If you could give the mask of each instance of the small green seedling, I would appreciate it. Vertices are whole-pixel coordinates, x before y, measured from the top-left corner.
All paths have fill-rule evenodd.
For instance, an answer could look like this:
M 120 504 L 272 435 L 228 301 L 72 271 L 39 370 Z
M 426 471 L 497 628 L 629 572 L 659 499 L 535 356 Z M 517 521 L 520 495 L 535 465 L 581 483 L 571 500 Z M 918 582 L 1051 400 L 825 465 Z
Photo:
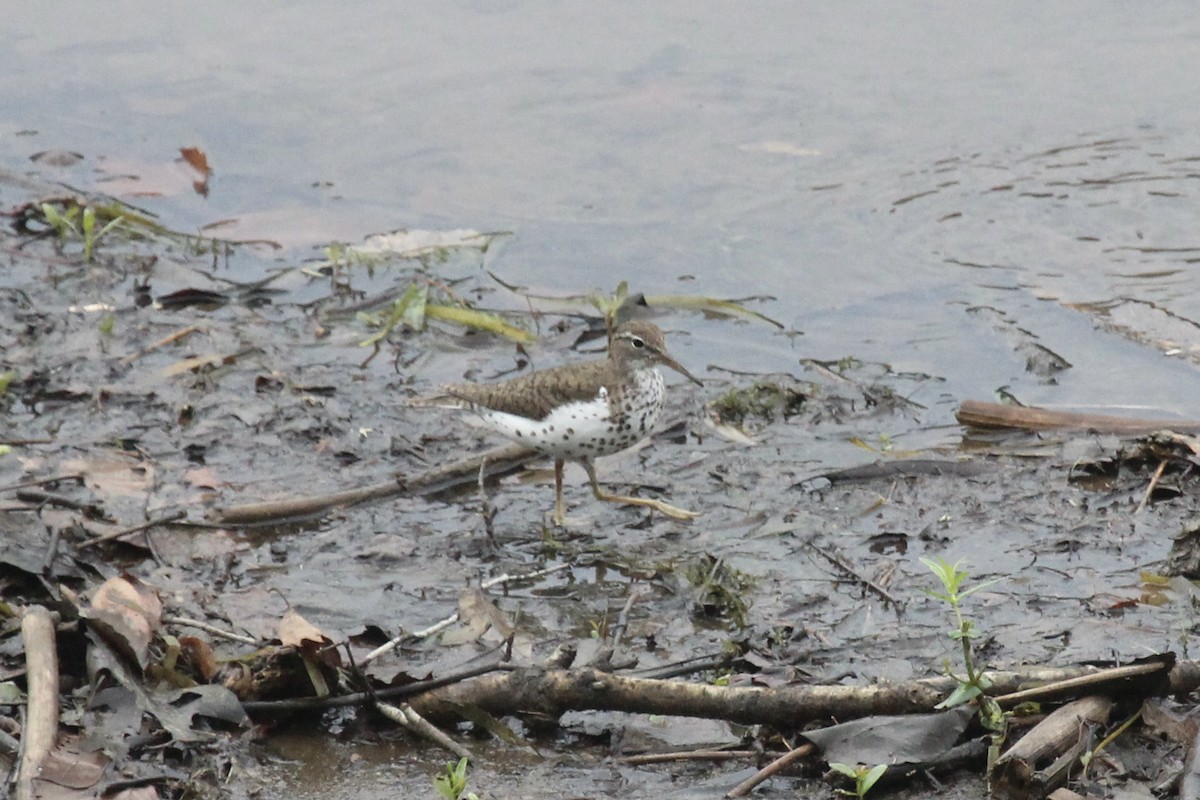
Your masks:
M 61 212 L 53 203 L 41 203 L 41 209 L 48 225 L 63 243 L 72 236 L 82 238 L 84 246 L 84 257 L 87 262 L 93 261 L 96 246 L 103 237 L 122 224 L 125 217 L 121 214 L 116 214 L 108 223 L 97 229 L 97 214 L 95 208 L 90 205 L 83 207 L 76 205 L 67 206 Z
M 119 213 L 97 231 L 96 226 L 96 210 L 90 205 L 84 208 L 82 215 L 82 227 L 84 243 L 84 253 L 85 261 L 89 262 L 93 261 L 94 251 L 96 246 L 102 238 L 122 224 L 124 217 Z
M 76 223 L 80 213 L 80 206 L 73 205 L 66 207 L 61 213 L 52 203 L 41 203 L 41 209 L 48 225 L 61 240 L 65 241 L 69 236 L 78 234 Z
M 980 723 L 991 732 L 992 741 L 988 755 L 988 771 L 989 775 L 1005 736 L 1008 716 L 988 694 L 993 682 L 976 662 L 972 642 L 978 635 L 973 621 L 963 615 L 962 602 L 969 595 L 998 583 L 1000 578 L 976 584 L 966 589 L 961 588 L 970 574 L 960 568 L 961 560 L 951 564 L 942 559 L 921 558 L 922 563 L 933 572 L 942 584 L 943 592 L 925 591 L 950 606 L 954 614 L 956 625 L 949 633 L 950 637 L 960 642 L 966 675 L 962 677 L 953 674 L 947 662 L 946 674 L 956 681 L 956 687 L 950 696 L 937 705 L 938 709 L 951 708 L 974 700 L 977 704 Z
M 829 763 L 830 769 L 854 781 L 854 790 L 840 789 L 836 790 L 839 794 L 852 797 L 863 798 L 885 773 L 888 767 L 886 764 L 880 764 L 870 767 L 863 765 L 852 766 L 842 763 Z
M 463 792 L 466 790 L 468 759 L 464 756 L 456 764 L 447 763 L 444 773 L 437 775 L 434 779 L 434 786 L 439 795 L 446 800 L 458 800 L 463 797 Z M 479 800 L 478 796 L 473 792 L 465 795 L 466 800 Z
M 926 590 L 927 594 L 947 604 L 954 613 L 956 626 L 949 633 L 950 637 L 960 642 L 966 675 L 963 679 L 946 670 L 959 684 L 954 693 L 936 707 L 950 708 L 986 695 L 985 691 L 991 687 L 991 682 L 985 673 L 976 663 L 972 643 L 978 636 L 973 621 L 963 615 L 962 602 L 967 596 L 1000 582 L 999 578 L 974 585 L 966 589 L 962 588 L 964 581 L 969 577 L 969 573 L 960 569 L 961 561 L 950 564 L 942 559 L 920 558 L 923 563 L 931 570 L 941 583 L 944 591 L 940 592 Z

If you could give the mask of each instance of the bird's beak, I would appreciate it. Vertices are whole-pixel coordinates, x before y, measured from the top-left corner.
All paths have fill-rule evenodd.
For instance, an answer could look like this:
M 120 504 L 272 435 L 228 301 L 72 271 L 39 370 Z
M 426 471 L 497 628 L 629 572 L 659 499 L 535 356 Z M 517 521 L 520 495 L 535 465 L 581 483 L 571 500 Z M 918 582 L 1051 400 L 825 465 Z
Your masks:
M 671 357 L 661 353 L 659 355 L 662 364 L 668 367 L 684 376 L 694 383 L 699 386 L 703 386 L 703 383 L 680 364 Z

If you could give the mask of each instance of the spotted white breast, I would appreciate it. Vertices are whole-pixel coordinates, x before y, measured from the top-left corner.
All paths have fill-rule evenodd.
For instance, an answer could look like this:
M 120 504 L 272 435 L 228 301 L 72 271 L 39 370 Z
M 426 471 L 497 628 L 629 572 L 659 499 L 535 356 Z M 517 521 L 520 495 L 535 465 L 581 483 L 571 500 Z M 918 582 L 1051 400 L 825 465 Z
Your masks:
M 571 460 L 615 453 L 635 444 L 653 428 L 663 404 L 665 392 L 663 376 L 655 369 L 637 369 L 629 385 L 611 391 L 603 386 L 593 399 L 572 402 L 557 406 L 541 419 L 533 419 L 514 414 L 476 406 L 472 409 L 489 427 L 511 439 L 553 458 Z

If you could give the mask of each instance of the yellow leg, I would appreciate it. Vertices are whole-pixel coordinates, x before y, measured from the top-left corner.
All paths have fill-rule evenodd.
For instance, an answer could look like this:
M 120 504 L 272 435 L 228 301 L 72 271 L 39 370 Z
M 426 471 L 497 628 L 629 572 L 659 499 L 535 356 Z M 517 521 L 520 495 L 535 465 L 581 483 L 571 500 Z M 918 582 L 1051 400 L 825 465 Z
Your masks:
M 611 494 L 601 488 L 596 477 L 594 467 L 589 460 L 582 460 L 582 464 L 588 475 L 593 493 L 598 500 L 652 508 L 673 519 L 685 521 L 694 519 L 698 517 L 698 513 L 679 508 L 661 501 L 649 498 L 640 498 Z
M 557 459 L 554 466 L 555 474 L 555 484 L 556 494 L 555 509 L 553 520 L 556 526 L 560 527 L 564 527 L 566 522 L 565 513 L 565 506 L 563 498 L 563 475 L 564 461 L 561 459 Z

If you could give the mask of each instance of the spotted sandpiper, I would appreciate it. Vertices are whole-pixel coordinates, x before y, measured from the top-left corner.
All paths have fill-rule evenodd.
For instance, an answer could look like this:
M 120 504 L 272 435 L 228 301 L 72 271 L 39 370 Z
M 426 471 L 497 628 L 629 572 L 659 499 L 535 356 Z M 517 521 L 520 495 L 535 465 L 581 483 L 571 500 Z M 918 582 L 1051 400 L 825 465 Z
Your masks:
M 556 499 L 553 519 L 556 525 L 564 525 L 563 470 L 565 461 L 578 461 L 586 470 L 594 496 L 600 500 L 652 508 L 675 520 L 690 520 L 698 515 L 655 499 L 610 494 L 599 486 L 591 459 L 631 447 L 651 431 L 663 406 L 665 393 L 664 379 L 656 367 L 661 364 L 678 372 L 698 385 L 703 384 L 667 353 L 663 333 L 656 325 L 645 321 L 631 321 L 616 328 L 611 339 L 607 358 L 549 368 L 496 384 L 454 384 L 443 387 L 439 401 L 475 412 L 489 428 L 517 442 L 554 459 Z

